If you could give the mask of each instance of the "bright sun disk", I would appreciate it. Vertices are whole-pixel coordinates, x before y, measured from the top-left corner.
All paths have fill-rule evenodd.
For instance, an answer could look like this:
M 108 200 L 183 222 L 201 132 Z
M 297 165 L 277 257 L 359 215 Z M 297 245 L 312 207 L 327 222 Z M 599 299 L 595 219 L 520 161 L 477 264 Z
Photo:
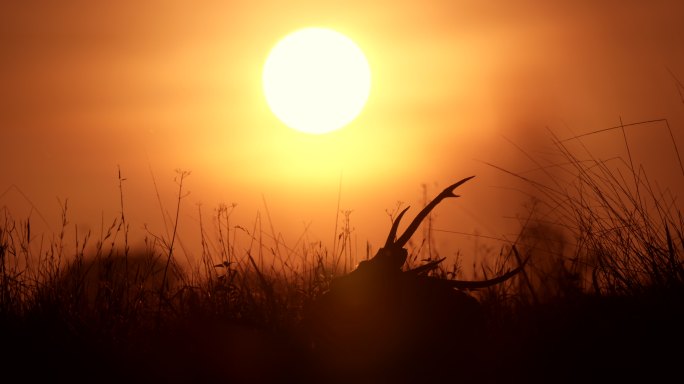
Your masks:
M 277 43 L 268 56 L 263 69 L 263 87 L 267 103 L 274 114 L 288 127 L 307 133 L 320 134 L 334 131 L 348 124 L 358 116 L 367 101 L 370 91 L 371 77 L 369 65 L 361 49 L 349 38 L 333 30 L 321 28 L 305 28 L 290 34 Z

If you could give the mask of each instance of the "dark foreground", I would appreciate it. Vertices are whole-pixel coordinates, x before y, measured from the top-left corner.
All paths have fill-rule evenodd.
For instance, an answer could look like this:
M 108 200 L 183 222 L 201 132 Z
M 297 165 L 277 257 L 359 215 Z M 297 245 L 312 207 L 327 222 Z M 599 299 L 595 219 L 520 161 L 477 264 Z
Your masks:
M 31 381 L 44 379 L 69 383 L 255 383 L 416 382 L 501 383 L 616 382 L 639 379 L 663 383 L 667 377 L 678 381 L 684 372 L 684 295 L 677 289 L 646 293 L 643 297 L 613 298 L 580 296 L 542 305 L 528 306 L 509 313 L 489 312 L 486 326 L 473 338 L 473 342 L 445 344 L 438 339 L 430 343 L 431 351 L 402 351 L 400 346 L 377 358 L 382 364 L 354 370 L 348 357 L 334 351 L 323 352 L 312 348 L 305 329 L 298 327 L 283 328 L 259 326 L 249 322 L 222 319 L 201 314 L 168 322 L 154 323 L 154 319 L 95 319 L 75 321 L 58 308 L 39 308 L 21 317 L 2 313 L 3 377 Z

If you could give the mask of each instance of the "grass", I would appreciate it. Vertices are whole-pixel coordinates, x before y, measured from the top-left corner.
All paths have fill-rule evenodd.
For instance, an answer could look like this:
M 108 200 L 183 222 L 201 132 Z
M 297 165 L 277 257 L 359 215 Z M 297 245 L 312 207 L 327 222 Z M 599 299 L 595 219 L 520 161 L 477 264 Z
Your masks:
M 261 216 L 248 228 L 231 222 L 232 206 L 219 206 L 214 212 L 212 233 L 201 219 L 202 247 L 199 263 L 182 267 L 177 248 L 177 213 L 164 236 L 147 232 L 144 249 L 130 249 L 122 188 L 121 213 L 94 241 L 91 233 L 74 234 L 75 248 L 68 252 L 65 245 L 68 228 L 67 201 L 63 204 L 62 229 L 43 245 L 31 234 L 31 220 L 14 219 L 5 208 L 0 219 L 0 320 L 5 377 L 35 378 L 45 374 L 70 381 L 139 382 L 329 382 L 336 373 L 320 370 L 316 355 L 311 354 L 303 321 L 307 306 L 327 290 L 331 281 L 356 261 L 350 251 L 349 215 L 343 215 L 334 250 L 315 244 L 298 244 L 288 249 L 273 229 L 263 231 Z M 522 276 L 515 281 L 474 293 L 486 310 L 487 332 L 480 342 L 487 354 L 478 365 L 449 363 L 439 381 L 470 379 L 477 382 L 557 382 L 613 380 L 647 375 L 652 379 L 675 373 L 684 336 L 681 326 L 684 316 L 684 223 L 676 198 L 650 181 L 628 152 L 629 158 L 599 159 L 584 147 L 580 135 L 565 141 L 551 134 L 555 149 L 552 157 L 530 156 L 538 170 L 530 175 L 490 165 L 532 187 L 534 202 L 514 244 L 530 261 Z M 488 277 L 514 261 L 508 246 L 479 270 Z M 188 173 L 179 171 L 176 213 L 180 211 L 184 195 L 183 184 Z M 439 268 L 432 273 L 453 279 L 459 272 L 459 264 Z M 411 250 L 413 265 L 425 243 L 420 243 Z M 627 124 L 616 128 L 626 137 Z M 663 121 L 636 124 L 668 124 Z

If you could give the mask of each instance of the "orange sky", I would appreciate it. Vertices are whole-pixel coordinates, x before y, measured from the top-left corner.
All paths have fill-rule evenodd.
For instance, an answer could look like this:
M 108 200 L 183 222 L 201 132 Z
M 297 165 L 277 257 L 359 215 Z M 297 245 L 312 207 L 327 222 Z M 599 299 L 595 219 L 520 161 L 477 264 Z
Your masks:
M 59 229 L 59 200 L 68 199 L 70 223 L 99 232 L 102 216 L 108 224 L 119 212 L 118 166 L 124 175 L 124 207 L 133 232 L 144 234 L 144 224 L 158 234 L 164 233 L 154 183 L 155 179 L 165 208 L 174 212 L 175 168 L 193 172 L 184 182 L 190 193 L 183 201 L 181 229 L 190 253 L 197 229 L 199 203 L 207 220 L 220 203 L 236 203 L 234 222 L 250 228 L 257 213 L 269 211 L 275 229 L 292 245 L 309 224 L 308 241 L 332 242 L 337 208 L 349 210 L 360 253 L 368 241 L 379 247 L 390 225 L 386 212 L 400 200 L 417 208 L 423 199 L 421 185 L 426 183 L 430 197 L 455 180 L 474 174 L 478 177 L 461 188 L 462 199 L 439 206 L 437 227 L 501 237 L 510 232 L 508 217 L 524 211 L 519 198 L 507 189 L 514 182 L 481 162 L 493 162 L 521 172 L 532 167 L 508 140 L 524 147 L 541 144 L 545 125 L 567 137 L 568 129 L 580 133 L 645 120 L 668 118 L 677 138 L 684 140 L 684 104 L 672 74 L 684 81 L 684 4 L 680 1 L 573 1 L 559 6 L 547 1 L 495 2 L 469 1 L 359 1 L 337 2 L 313 1 L 99 2 L 61 1 L 4 2 L 0 7 L 0 85 L 0 194 L 0 204 L 22 219 L 30 214 L 36 226 L 42 213 L 52 230 Z M 268 110 L 260 87 L 261 66 L 273 45 L 288 32 L 308 26 L 331 27 L 354 39 L 368 57 L 373 81 L 370 100 L 357 120 L 342 130 L 323 136 L 307 136 L 284 127 Z M 681 184 L 663 169 L 675 168 L 671 152 L 650 151 L 668 145 L 668 134 L 656 124 L 638 128 L 650 141 L 635 139 L 635 148 L 668 183 Z M 453 236 L 446 240 L 468 252 L 474 240 Z M 36 210 L 18 191 L 24 192 Z

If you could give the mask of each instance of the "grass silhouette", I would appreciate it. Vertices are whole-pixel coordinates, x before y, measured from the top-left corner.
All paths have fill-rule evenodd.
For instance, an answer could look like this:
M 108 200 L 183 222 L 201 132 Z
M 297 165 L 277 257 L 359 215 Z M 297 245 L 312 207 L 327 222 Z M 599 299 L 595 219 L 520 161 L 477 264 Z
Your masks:
M 285 248 L 274 230 L 263 232 L 260 220 L 249 228 L 231 223 L 231 206 L 221 206 L 215 211 L 213 236 L 201 219 L 202 247 L 199 263 L 181 268 L 176 246 L 178 215 L 166 235 L 147 234 L 145 249 L 130 249 L 122 195 L 122 212 L 96 241 L 88 233 L 76 238 L 75 252 L 67 254 L 64 246 L 68 223 L 66 203 L 63 210 L 62 230 L 36 252 L 30 220 L 15 219 L 4 209 L 0 224 L 0 322 L 5 377 L 48 378 L 73 382 L 153 382 L 176 383 L 219 382 L 335 382 L 344 372 L 331 370 L 311 349 L 304 319 L 307 307 L 329 289 L 332 279 L 349 271 L 349 214 L 336 239 L 337 247 L 331 250 L 316 244 Z M 603 161 L 585 150 L 583 158 L 568 144 L 581 142 L 579 135 L 569 141 L 553 136 L 558 159 L 545 163 L 533 156 L 541 175 L 539 179 L 490 164 L 531 186 L 537 200 L 515 243 L 530 261 L 518 280 L 472 293 L 484 310 L 484 328 L 468 359 L 450 359 L 449 353 L 464 347 L 456 342 L 445 346 L 434 340 L 435 354 L 446 356 L 427 372 L 411 365 L 387 368 L 374 379 L 389 382 L 539 382 L 614 381 L 641 377 L 658 381 L 678 372 L 684 320 L 684 224 L 675 197 L 656 187 L 632 158 Z M 483 275 L 493 275 L 510 261 L 504 248 L 499 255 L 491 255 L 496 267 L 482 266 Z M 452 279 L 456 272 L 440 265 L 431 274 Z M 182 202 L 184 172 L 179 172 L 177 213 Z M 249 243 L 245 248 L 238 247 L 238 234 Z M 566 246 L 539 244 L 556 240 Z M 273 257 L 273 263 L 263 262 L 265 253 Z

